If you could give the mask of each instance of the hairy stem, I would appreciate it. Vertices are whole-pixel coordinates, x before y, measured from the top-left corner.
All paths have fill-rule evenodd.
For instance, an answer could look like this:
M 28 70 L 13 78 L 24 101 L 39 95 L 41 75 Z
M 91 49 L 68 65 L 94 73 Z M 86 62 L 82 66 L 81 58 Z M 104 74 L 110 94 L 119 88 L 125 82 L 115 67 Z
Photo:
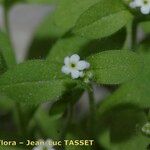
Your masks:
M 133 51 L 136 51 L 137 45 L 137 21 L 135 19 L 132 24 L 132 47 L 131 47 Z
M 95 111 L 96 106 L 95 105 L 94 93 L 93 86 L 90 84 L 88 91 L 89 99 L 89 126 L 91 139 L 92 137 L 95 141 L 96 138 L 95 127 L 96 124 Z

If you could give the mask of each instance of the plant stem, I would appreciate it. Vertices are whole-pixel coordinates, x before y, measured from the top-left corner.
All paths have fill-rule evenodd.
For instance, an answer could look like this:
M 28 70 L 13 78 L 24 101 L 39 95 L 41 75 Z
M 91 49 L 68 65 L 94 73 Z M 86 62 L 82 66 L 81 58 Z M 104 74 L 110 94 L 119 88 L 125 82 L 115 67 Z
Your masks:
M 131 47 L 133 51 L 136 51 L 137 41 L 137 21 L 135 19 L 132 23 L 132 47 Z
M 4 7 L 4 18 L 5 30 L 8 35 L 9 39 L 10 38 L 10 34 L 9 21 L 9 12 L 8 14 L 9 10 L 5 5 L 5 3 L 3 9 Z
M 25 127 L 24 121 L 22 116 L 23 116 L 21 109 L 21 107 L 19 103 L 15 103 L 16 105 L 15 104 L 16 108 L 17 115 L 18 121 L 18 127 L 19 125 L 20 134 L 25 136 L 27 134 L 26 129 L 26 125 Z
M 126 39 L 124 44 L 123 49 L 128 50 L 126 49 L 131 49 L 132 45 L 132 22 L 128 23 L 128 25 L 126 27 L 126 33 L 127 31 Z
M 61 141 L 65 140 L 65 139 L 67 132 L 68 129 L 71 123 L 73 114 L 73 105 L 71 104 L 69 104 L 67 110 L 66 120 L 64 122 L 64 127 L 63 127 L 60 139 Z M 64 144 L 62 148 L 63 148 L 64 150 L 65 146 Z
M 95 138 L 95 125 L 96 123 L 95 114 L 96 116 L 95 111 L 95 106 L 94 91 L 92 86 L 91 84 L 88 90 L 89 98 L 89 102 L 90 116 L 89 121 L 91 133 L 90 133 L 93 138 Z
M 127 27 L 126 25 L 127 35 L 126 40 L 124 44 L 123 49 L 130 49 L 134 51 L 136 50 L 137 42 L 137 22 L 139 21 L 135 20 L 131 21 L 133 22 L 128 23 Z

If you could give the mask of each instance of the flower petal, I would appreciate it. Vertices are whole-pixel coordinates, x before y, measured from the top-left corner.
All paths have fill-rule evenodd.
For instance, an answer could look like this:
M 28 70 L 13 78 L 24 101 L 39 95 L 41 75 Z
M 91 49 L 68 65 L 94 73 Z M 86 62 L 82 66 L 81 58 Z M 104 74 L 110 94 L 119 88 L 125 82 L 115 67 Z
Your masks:
M 67 57 L 65 57 L 64 62 L 64 64 L 68 66 L 70 63 L 70 59 L 67 55 Z
M 75 79 L 76 79 L 80 77 L 80 72 L 77 70 L 73 70 L 71 73 L 72 78 Z
M 48 150 L 56 150 L 53 148 L 48 148 Z
M 141 7 L 141 13 L 147 15 L 145 14 L 149 14 L 150 12 L 150 6 L 145 6 Z
M 75 54 L 70 57 L 70 62 L 77 63 L 80 59 L 79 55 Z
M 38 146 L 33 148 L 32 150 L 42 150 L 43 148 L 43 146 L 41 145 Z
M 79 61 L 77 65 L 77 69 L 79 70 L 83 70 L 89 68 L 90 66 L 90 64 L 88 62 L 84 61 Z
M 63 66 L 61 70 L 63 73 L 68 74 L 71 72 L 70 70 L 67 66 Z
M 53 141 L 51 139 L 47 139 L 45 143 L 45 146 L 48 148 L 46 149 L 50 148 L 53 148 L 53 144 L 52 146 Z
M 132 2 L 128 5 L 132 8 L 136 8 L 137 6 L 137 5 L 134 1 Z
M 83 78 L 85 74 L 83 73 L 85 72 L 81 71 L 79 73 L 81 78 Z

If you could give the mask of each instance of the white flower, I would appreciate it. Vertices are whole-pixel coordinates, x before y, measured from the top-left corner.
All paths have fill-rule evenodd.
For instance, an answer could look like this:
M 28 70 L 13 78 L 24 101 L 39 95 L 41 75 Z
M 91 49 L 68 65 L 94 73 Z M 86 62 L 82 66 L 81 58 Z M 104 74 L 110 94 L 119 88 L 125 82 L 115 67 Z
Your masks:
M 41 141 L 45 144 L 41 145 L 39 145 L 33 148 L 33 150 L 55 150 L 53 147 L 53 145 L 48 144 L 53 142 L 53 141 L 49 139 L 44 142 L 43 140 L 38 140 Z
M 142 14 L 150 14 L 150 0 L 133 0 L 130 4 L 131 9 L 132 8 L 136 8 L 139 7 Z
M 142 128 L 142 132 L 148 135 L 150 135 L 150 123 L 149 122 L 145 124 Z
M 62 68 L 62 72 L 66 74 L 71 74 L 71 77 L 74 79 L 81 77 L 85 76 L 84 75 L 84 71 L 83 73 L 84 70 L 89 68 L 90 66 L 91 65 L 87 62 L 83 60 L 80 60 L 80 59 L 79 55 L 75 54 L 70 57 L 67 56 L 66 58 L 65 56 L 64 63 L 65 64 Z

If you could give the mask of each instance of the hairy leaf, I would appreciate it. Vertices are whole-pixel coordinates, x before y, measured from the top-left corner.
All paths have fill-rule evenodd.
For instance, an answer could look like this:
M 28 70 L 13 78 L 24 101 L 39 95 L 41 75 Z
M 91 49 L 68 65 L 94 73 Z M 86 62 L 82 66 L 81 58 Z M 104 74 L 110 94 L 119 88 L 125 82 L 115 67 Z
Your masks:
M 130 51 L 120 50 L 109 50 L 111 51 L 107 51 L 99 53 L 89 57 L 88 60 L 91 65 L 91 71 L 92 71 L 94 76 L 94 80 L 96 83 L 105 84 L 117 84 L 122 83 L 135 77 L 141 70 L 141 65 L 142 63 L 140 58 L 137 54 Z
M 66 77 L 65 75 L 65 78 L 61 72 L 61 66 L 55 63 L 48 63 L 44 61 L 40 61 L 39 60 L 35 61 L 31 61 L 21 64 L 17 66 L 13 69 L 6 72 L 0 79 L 0 93 L 6 95 L 11 98 L 15 100 L 15 101 L 24 102 L 35 104 L 43 102 L 43 101 L 57 99 L 62 95 L 66 88 L 66 84 L 71 80 Z
M 144 59 L 144 66 L 143 68 L 137 77 L 131 81 L 124 84 L 112 95 L 102 103 L 100 107 L 99 112 L 102 113 L 113 107 L 120 105 L 126 104 L 130 104 L 135 105 L 141 108 L 149 108 L 150 106 L 149 98 L 150 96 L 150 68 L 149 70 L 150 62 L 150 58 L 149 56 L 145 56 Z
M 100 2 L 96 4 L 91 7 L 81 15 L 76 24 L 73 30 L 73 32 L 82 36 L 94 39 L 104 38 L 103 37 L 109 36 L 114 33 L 121 29 L 124 26 L 132 19 L 132 15 L 128 12 L 121 2 L 120 0 L 101 0 Z

